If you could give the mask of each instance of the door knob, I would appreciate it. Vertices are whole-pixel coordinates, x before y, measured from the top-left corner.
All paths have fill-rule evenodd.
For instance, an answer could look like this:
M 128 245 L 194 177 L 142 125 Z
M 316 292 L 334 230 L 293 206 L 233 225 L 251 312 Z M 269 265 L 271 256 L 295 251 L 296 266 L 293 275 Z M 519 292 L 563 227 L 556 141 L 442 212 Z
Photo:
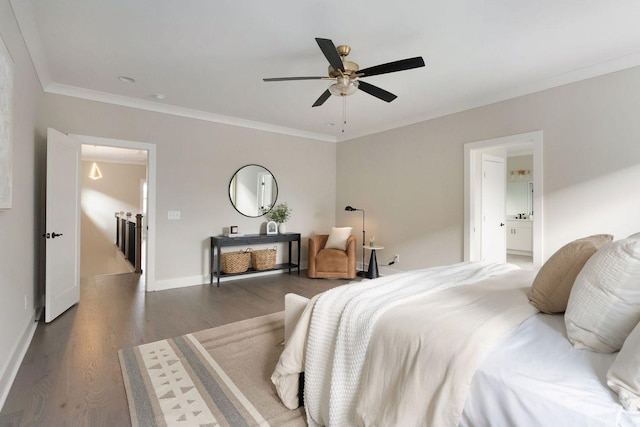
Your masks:
M 46 239 L 58 237 L 63 235 L 62 233 L 58 233 L 52 232 L 54 233 L 46 233 L 41 236 L 46 238 L 48 238 Z
M 500 223 L 500 225 L 502 228 L 505 224 L 504 223 Z

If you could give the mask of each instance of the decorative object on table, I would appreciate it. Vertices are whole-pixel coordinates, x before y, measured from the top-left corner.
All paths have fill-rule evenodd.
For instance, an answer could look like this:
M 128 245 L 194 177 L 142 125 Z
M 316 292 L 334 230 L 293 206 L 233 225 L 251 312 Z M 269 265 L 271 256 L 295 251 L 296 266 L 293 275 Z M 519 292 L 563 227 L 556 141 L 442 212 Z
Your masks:
M 220 266 L 223 273 L 228 274 L 239 273 L 246 272 L 249 267 L 250 255 L 250 251 L 236 251 L 232 252 L 222 253 L 220 259 Z
M 293 209 L 289 208 L 286 202 L 282 202 L 274 207 L 266 214 L 269 219 L 276 222 L 278 225 L 280 235 L 286 233 L 286 227 L 285 222 L 289 220 Z
M 0 210 L 8 209 L 12 209 L 12 179 L 13 175 L 12 170 L 12 150 L 13 108 L 14 64 L 10 54 L 0 36 L 0 144 Z
M 240 233 L 239 232 L 239 227 L 237 226 L 231 226 L 222 234 L 226 237 L 236 238 L 237 237 L 242 237 L 245 235 Z
M 274 221 L 270 221 L 267 223 L 266 230 L 266 234 L 269 235 L 278 234 L 277 223 Z
M 375 246 L 375 236 L 373 236 L 369 238 L 369 246 Z
M 362 232 L 363 236 L 362 241 L 362 245 L 364 246 L 366 241 L 365 222 L 365 213 L 364 209 L 354 208 L 350 205 L 345 207 L 345 211 L 353 212 L 354 211 L 361 211 L 362 213 Z M 358 271 L 357 275 L 362 277 L 366 277 L 366 272 L 364 271 L 365 259 L 365 251 L 363 248 L 362 253 L 362 270 Z
M 236 210 L 244 216 L 255 218 L 260 217 L 266 214 L 276 202 L 278 194 L 278 187 L 276 179 L 268 169 L 259 165 L 251 164 L 242 167 L 235 172 L 230 181 L 229 186 L 229 199 Z
M 253 269 L 258 271 L 267 270 L 273 269 L 275 265 L 277 250 L 275 246 L 271 249 L 250 250 L 251 258 L 251 265 Z

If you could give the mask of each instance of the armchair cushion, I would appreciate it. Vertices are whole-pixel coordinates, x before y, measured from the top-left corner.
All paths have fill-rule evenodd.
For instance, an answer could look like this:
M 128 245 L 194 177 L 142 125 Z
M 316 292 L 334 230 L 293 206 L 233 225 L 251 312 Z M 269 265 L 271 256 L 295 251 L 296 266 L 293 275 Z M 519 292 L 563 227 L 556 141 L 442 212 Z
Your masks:
M 338 249 L 342 251 L 346 251 L 347 247 L 347 241 L 351 234 L 352 227 L 333 227 L 329 235 L 326 243 L 323 249 Z

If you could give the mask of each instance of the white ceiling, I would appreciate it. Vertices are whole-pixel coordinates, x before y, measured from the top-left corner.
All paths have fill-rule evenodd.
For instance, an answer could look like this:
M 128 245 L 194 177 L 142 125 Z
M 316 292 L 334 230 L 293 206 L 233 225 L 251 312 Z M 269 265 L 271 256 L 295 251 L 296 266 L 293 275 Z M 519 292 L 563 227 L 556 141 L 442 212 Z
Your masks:
M 569 0 L 505 1 L 489 0 L 321 1 L 279 0 L 273 1 L 197 0 L 10 0 L 43 86 L 47 91 L 244 126 L 331 141 L 346 140 L 626 68 L 640 65 L 640 2 L 636 0 Z M 328 64 L 313 38 L 331 38 L 336 45 L 347 44 L 353 47 L 348 59 L 357 62 L 361 68 L 415 56 L 423 56 L 427 67 L 372 77 L 365 80 L 399 96 L 389 104 L 360 91 L 347 98 L 347 126 L 341 133 L 342 100 L 332 96 L 322 107 L 310 107 L 329 84 L 325 81 L 262 82 L 263 77 L 325 75 Z M 117 76 L 132 76 L 136 83 L 122 83 Z M 157 92 L 166 95 L 163 101 L 153 97 Z

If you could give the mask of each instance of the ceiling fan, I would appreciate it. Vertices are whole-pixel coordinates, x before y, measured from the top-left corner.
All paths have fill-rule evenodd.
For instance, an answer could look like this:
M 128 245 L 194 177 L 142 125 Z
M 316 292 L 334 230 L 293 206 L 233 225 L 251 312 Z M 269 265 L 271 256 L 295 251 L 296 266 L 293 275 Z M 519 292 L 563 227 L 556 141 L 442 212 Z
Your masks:
M 341 45 L 336 48 L 333 42 L 329 39 L 315 38 L 322 52 L 330 64 L 328 68 L 328 76 L 290 77 L 264 78 L 264 82 L 304 80 L 335 80 L 315 102 L 312 107 L 321 106 L 331 95 L 346 96 L 353 94 L 359 89 L 375 97 L 387 102 L 393 101 L 397 96 L 385 90 L 361 80 L 360 78 L 417 68 L 425 66 L 423 58 L 419 57 L 410 58 L 391 62 L 359 70 L 359 65 L 354 62 L 345 59 L 352 49 L 346 45 Z

